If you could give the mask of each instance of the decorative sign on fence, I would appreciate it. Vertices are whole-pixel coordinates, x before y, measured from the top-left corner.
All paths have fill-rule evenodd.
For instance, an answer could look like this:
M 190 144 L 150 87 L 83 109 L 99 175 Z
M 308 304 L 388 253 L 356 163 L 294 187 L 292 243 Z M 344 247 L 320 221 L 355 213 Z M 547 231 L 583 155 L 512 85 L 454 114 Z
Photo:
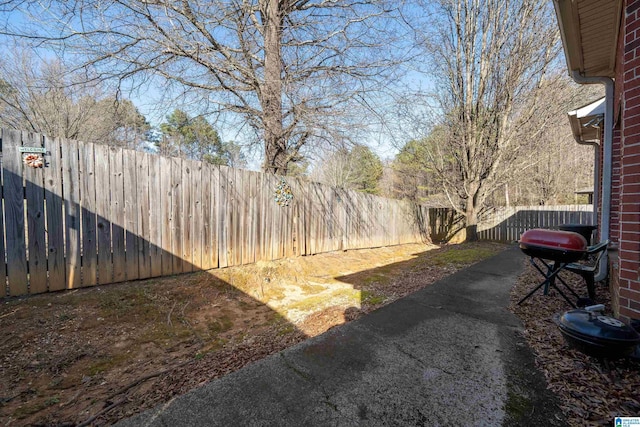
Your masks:
M 19 147 L 18 149 L 20 153 L 33 153 L 46 154 L 46 148 L 42 147 Z

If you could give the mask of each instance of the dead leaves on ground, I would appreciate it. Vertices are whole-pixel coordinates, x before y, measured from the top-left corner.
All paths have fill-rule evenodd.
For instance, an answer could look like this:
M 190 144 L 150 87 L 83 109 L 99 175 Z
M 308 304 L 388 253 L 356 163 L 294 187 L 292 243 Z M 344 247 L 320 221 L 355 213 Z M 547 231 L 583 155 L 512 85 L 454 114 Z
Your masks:
M 510 308 L 524 323 L 526 340 L 536 353 L 536 364 L 545 376 L 549 387 L 561 400 L 561 406 L 571 426 L 600 425 L 610 425 L 616 416 L 640 416 L 640 363 L 629 359 L 611 360 L 593 358 L 569 347 L 552 319 L 554 315 L 571 309 L 564 299 L 553 290 L 545 297 L 540 290 L 520 306 L 516 303 L 530 290 L 544 279 L 529 264 L 512 290 Z M 579 276 L 563 272 L 561 277 L 581 295 L 586 295 L 586 286 Z M 597 302 L 606 304 L 606 313 L 611 314 L 609 289 L 605 286 L 599 283 L 596 287 Z

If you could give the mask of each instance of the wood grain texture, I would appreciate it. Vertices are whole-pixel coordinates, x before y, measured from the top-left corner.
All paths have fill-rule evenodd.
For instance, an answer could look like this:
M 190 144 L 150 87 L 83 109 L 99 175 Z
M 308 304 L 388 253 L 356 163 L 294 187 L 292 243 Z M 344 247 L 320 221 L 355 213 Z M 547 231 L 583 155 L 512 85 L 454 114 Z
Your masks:
M 182 195 L 184 188 L 182 168 L 182 159 L 176 158 L 171 158 L 171 189 L 172 193 L 171 204 L 172 219 L 171 242 L 172 264 L 173 274 L 183 273 L 183 233 L 182 226 L 183 222 Z
M 25 191 L 27 222 L 27 246 L 29 281 L 29 293 L 34 294 L 47 292 L 47 253 L 45 231 L 46 225 L 44 198 L 44 168 L 34 168 L 24 164 Z M 43 148 L 43 140 L 41 135 L 29 132 L 22 132 L 22 146 Z
M 192 194 L 192 211 L 191 232 L 191 251 L 193 270 L 200 270 L 204 267 L 202 257 L 204 240 L 203 221 L 202 184 L 202 178 L 203 162 L 194 161 L 190 163 L 192 167 L 191 174 L 191 186 L 190 191 Z
M 149 193 L 150 189 L 149 161 L 150 155 L 146 153 L 136 152 L 131 152 L 135 154 L 136 181 L 134 186 L 127 185 L 127 177 L 125 174 L 125 188 L 129 193 L 125 195 L 125 204 L 131 206 L 132 211 L 135 211 L 137 224 L 137 235 L 131 237 L 137 240 L 138 258 L 138 271 L 140 279 L 151 277 L 151 241 L 152 241 L 150 224 L 151 220 L 150 197 Z M 129 248 L 129 237 L 132 233 L 127 227 L 127 248 Z M 135 199 L 132 198 L 135 191 Z
M 193 182 L 194 162 L 189 160 L 182 160 L 182 176 L 181 180 L 182 192 L 182 213 L 181 217 L 182 223 L 181 227 L 182 233 L 182 251 L 181 255 L 182 263 L 182 272 L 192 272 L 194 268 L 193 259 L 193 241 L 194 201 Z
M 113 279 L 114 283 L 125 281 L 126 277 L 125 229 L 126 225 L 125 218 L 124 177 L 123 149 L 119 147 L 110 147 L 109 149 L 111 202 L 110 211 L 112 247 Z
M 7 265 L 5 261 L 6 257 L 5 238 L 6 236 L 4 222 L 4 215 L 2 215 L 2 206 L 0 203 L 0 297 L 9 295 L 9 288 L 7 282 Z M 2 147 L 3 129 L 0 129 L 0 151 Z M 0 197 L 4 198 L 4 188 L 0 188 Z M 0 169 L 2 169 L 2 158 L 0 158 Z M 1 176 L 1 170 L 0 173 Z
M 217 204 L 217 223 L 218 251 L 219 267 L 223 268 L 230 265 L 229 256 L 230 246 L 229 239 L 229 229 L 228 220 L 230 209 L 228 201 L 228 181 L 229 169 L 225 166 L 219 166 L 219 176 L 218 185 L 219 190 Z
M 78 142 L 71 140 L 61 142 L 61 154 L 62 168 L 64 216 L 65 246 L 66 246 L 65 257 L 66 285 L 68 289 L 81 287 L 81 220 L 80 187 L 78 151 Z
M 60 139 L 45 138 L 44 145 L 47 150 L 47 154 L 44 171 L 45 191 L 47 243 L 48 287 L 49 291 L 55 291 L 65 289 L 66 285 L 65 282 L 66 278 L 64 256 L 64 232 L 63 209 L 62 178 L 62 171 Z
M 21 147 L 21 132 L 12 130 L 3 130 L 3 162 L 4 200 L 6 232 L 7 271 L 9 287 L 9 295 L 14 296 L 28 294 L 28 287 L 27 266 L 25 232 L 24 196 L 22 170 L 23 164 L 19 147 Z
M 173 224 L 174 220 L 172 206 L 173 191 L 172 184 L 172 158 L 161 157 L 159 162 L 160 184 L 161 233 L 162 255 L 162 263 L 161 267 L 162 275 L 169 275 L 173 274 L 173 259 L 172 246 Z
M 82 286 L 91 286 L 97 284 L 97 229 L 96 206 L 95 154 L 94 144 L 78 142 L 79 171 L 81 203 L 81 221 L 82 227 L 81 231 L 82 253 Z
M 211 208 L 210 212 L 211 218 L 210 222 L 211 234 L 211 268 L 216 268 L 221 267 L 219 263 L 219 231 L 218 226 L 220 213 L 219 212 L 220 182 L 220 166 L 211 167 L 210 173 L 211 187 Z
M 103 284 L 113 283 L 113 266 L 111 250 L 111 190 L 110 186 L 111 182 L 110 169 L 110 151 L 108 146 L 102 145 L 95 145 L 94 149 L 96 162 L 95 167 L 95 172 L 96 182 L 100 184 L 96 186 L 96 220 L 97 232 L 98 264 L 97 273 L 98 279 L 98 283 Z
M 163 244 L 162 240 L 163 220 L 163 194 L 161 182 L 160 157 L 155 155 L 146 155 L 148 162 L 149 189 L 148 193 L 149 211 L 149 230 L 150 238 L 149 242 L 150 274 L 151 277 L 157 277 L 162 275 Z
M 123 193 L 124 223 L 124 238 L 125 256 L 124 260 L 125 268 L 125 276 L 126 280 L 133 280 L 141 278 L 140 269 L 141 258 L 147 270 L 142 276 L 148 277 L 148 260 L 145 259 L 144 249 L 145 243 L 145 238 L 139 239 L 139 235 L 141 235 L 139 221 L 145 222 L 141 211 L 149 204 L 145 202 L 144 192 L 148 192 L 148 184 L 147 173 L 149 171 L 138 171 L 137 154 L 134 150 L 122 150 Z M 148 222 L 148 212 L 145 216 Z M 138 172 L 142 175 L 138 178 Z
M 202 233 L 201 238 L 201 269 L 206 270 L 214 268 L 213 261 L 212 241 L 213 237 L 212 230 L 212 224 L 214 224 L 212 210 L 212 177 L 213 165 L 206 162 L 202 164 L 201 173 L 201 224 Z

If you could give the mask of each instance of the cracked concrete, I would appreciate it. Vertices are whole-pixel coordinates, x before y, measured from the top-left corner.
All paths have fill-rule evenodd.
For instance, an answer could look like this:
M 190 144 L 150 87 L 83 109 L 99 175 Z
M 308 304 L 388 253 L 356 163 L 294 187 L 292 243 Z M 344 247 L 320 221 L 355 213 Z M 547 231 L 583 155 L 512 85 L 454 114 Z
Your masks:
M 354 322 L 332 329 L 326 333 L 211 382 L 162 406 L 121 422 L 120 426 L 192 426 L 196 425 L 291 426 L 311 425 L 334 426 L 365 426 L 513 425 L 564 425 L 554 396 L 546 389 L 544 379 L 534 366 L 532 354 L 524 342 L 519 322 L 507 309 L 509 291 L 522 267 L 522 255 L 515 247 L 378 310 Z M 514 409 L 513 401 L 521 406 Z

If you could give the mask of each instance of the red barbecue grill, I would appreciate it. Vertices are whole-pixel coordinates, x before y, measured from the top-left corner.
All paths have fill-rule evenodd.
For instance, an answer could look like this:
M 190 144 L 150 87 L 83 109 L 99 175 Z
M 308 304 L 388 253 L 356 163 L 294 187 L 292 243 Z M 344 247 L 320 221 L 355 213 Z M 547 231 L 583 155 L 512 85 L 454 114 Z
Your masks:
M 572 264 L 584 258 L 596 249 L 601 250 L 602 243 L 588 249 L 586 239 L 581 235 L 575 232 L 541 229 L 531 229 L 522 234 L 519 244 L 521 250 L 530 257 L 531 264 L 545 277 L 544 281 L 518 302 L 518 306 L 530 297 L 539 289 L 544 286 L 544 295 L 548 295 L 549 287 L 553 287 L 573 308 L 577 307 L 556 284 L 555 277 L 579 300 L 580 296 L 557 275 L 566 268 L 570 271 L 578 272 L 576 264 Z M 589 289 L 589 295 L 593 295 L 592 289 Z M 545 272 L 542 266 L 546 268 Z

